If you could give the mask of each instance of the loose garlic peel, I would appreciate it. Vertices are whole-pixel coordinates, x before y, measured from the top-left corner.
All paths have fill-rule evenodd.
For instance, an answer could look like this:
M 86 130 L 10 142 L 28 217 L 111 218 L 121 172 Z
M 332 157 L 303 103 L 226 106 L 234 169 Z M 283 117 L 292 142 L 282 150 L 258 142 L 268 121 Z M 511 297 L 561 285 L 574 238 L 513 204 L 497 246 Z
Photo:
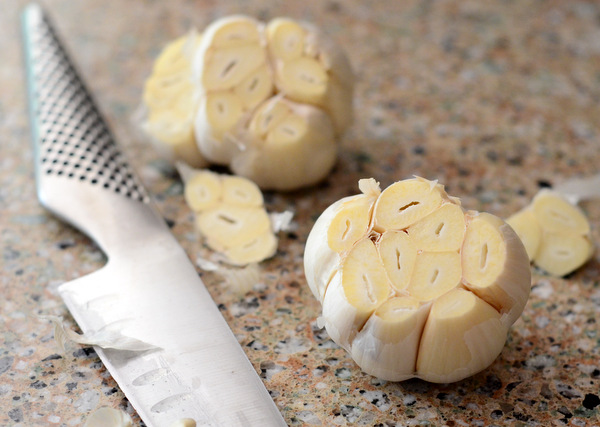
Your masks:
M 373 179 L 359 181 L 362 194 L 345 198 L 329 206 L 316 222 L 308 237 L 304 258 L 307 283 L 323 308 L 322 322 L 333 340 L 348 351 L 365 372 L 386 380 L 398 381 L 416 377 L 435 382 L 457 381 L 482 370 L 491 364 L 503 348 L 508 330 L 521 314 L 529 295 L 531 276 L 527 254 L 523 245 L 511 227 L 493 215 L 463 210 L 458 199 L 448 196 L 441 184 L 421 178 L 398 181 L 382 191 Z
M 310 25 L 285 18 L 278 18 L 266 23 L 244 16 L 235 15 L 216 20 L 198 37 L 192 50 L 182 48 L 184 41 L 179 40 L 168 46 L 158 59 L 144 95 L 145 102 L 152 112 L 155 104 L 171 108 L 172 112 L 161 109 L 161 120 L 149 120 L 145 128 L 154 138 L 168 142 L 173 138 L 164 135 L 166 128 L 185 131 L 187 149 L 191 131 L 197 154 L 210 163 L 228 166 L 234 174 L 249 178 L 264 189 L 291 190 L 317 183 L 330 172 L 337 156 L 337 139 L 351 123 L 354 76 L 345 54 L 332 42 Z M 178 83 L 169 92 L 166 77 Z M 175 157 L 186 162 L 195 158 L 188 152 L 189 160 L 183 154 Z M 161 90 L 156 90 L 150 82 L 162 83 Z M 156 121 L 161 126 L 149 126 Z
M 195 213 L 195 226 L 210 248 L 224 255 L 229 264 L 241 266 L 262 261 L 274 255 L 278 243 L 274 233 L 270 218 L 265 209 L 261 191 L 254 183 L 242 177 L 218 174 L 208 170 L 194 170 L 180 163 L 177 165 L 184 182 L 184 196 L 188 205 Z
M 559 193 L 549 190 L 542 190 L 537 194 L 529 205 L 507 219 L 507 223 L 511 225 L 524 243 L 530 260 L 536 265 L 550 274 L 558 277 L 566 275 L 576 270 L 589 260 L 593 254 L 590 225 L 584 213 L 575 205 L 570 203 Z

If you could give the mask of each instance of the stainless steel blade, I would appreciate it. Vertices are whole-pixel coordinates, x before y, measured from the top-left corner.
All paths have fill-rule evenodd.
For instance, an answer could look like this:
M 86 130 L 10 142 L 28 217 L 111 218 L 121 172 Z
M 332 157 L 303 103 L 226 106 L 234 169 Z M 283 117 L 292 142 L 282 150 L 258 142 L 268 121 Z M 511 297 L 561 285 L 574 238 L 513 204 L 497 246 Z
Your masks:
M 30 5 L 23 13 L 23 24 L 32 128 L 36 163 L 36 180 L 39 199 L 44 206 L 94 239 L 108 256 L 108 264 L 97 272 L 62 285 L 58 291 L 84 333 L 109 330 L 151 345 L 150 351 L 132 351 L 96 348 L 98 354 L 145 423 L 150 426 L 167 426 L 180 418 L 193 418 L 199 425 L 224 426 L 285 426 L 285 422 L 183 250 L 171 234 L 115 143 L 104 121 L 40 6 Z

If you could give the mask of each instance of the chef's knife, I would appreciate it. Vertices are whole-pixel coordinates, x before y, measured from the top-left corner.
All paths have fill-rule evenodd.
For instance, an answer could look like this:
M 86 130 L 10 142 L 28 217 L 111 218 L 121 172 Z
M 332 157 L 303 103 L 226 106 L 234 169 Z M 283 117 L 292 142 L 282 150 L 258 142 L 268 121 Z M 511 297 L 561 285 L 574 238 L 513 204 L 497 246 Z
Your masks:
M 23 28 L 38 197 L 45 207 L 95 240 L 109 258 L 106 266 L 96 272 L 60 286 L 59 291 L 70 311 L 84 333 L 109 331 L 145 344 L 146 352 L 96 347 L 96 351 L 142 419 L 148 426 L 168 426 L 181 418 L 193 418 L 199 425 L 222 426 L 285 426 L 283 418 L 189 260 L 154 207 L 152 201 L 120 151 L 88 91 L 80 78 L 43 10 L 37 5 L 29 5 L 23 13 Z

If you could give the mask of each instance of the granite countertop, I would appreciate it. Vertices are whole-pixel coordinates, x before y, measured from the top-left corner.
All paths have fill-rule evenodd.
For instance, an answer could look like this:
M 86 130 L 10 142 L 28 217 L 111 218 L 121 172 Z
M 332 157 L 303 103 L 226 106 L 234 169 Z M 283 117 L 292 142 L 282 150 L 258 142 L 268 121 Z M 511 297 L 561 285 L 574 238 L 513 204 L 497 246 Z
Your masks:
M 302 265 L 304 242 L 318 214 L 338 198 L 357 193 L 357 179 L 374 176 L 384 186 L 414 174 L 441 181 L 467 208 L 488 211 L 504 218 L 527 204 L 541 187 L 551 186 L 570 178 L 597 174 L 600 166 L 600 3 L 577 1 L 365 1 L 271 2 L 265 0 L 137 2 L 48 0 L 44 2 L 117 137 L 177 237 L 191 258 L 211 256 L 193 231 L 192 215 L 183 202 L 181 181 L 137 134 L 130 119 L 139 105 L 142 84 L 158 51 L 167 41 L 226 14 L 244 13 L 264 19 L 285 15 L 314 22 L 346 47 L 358 77 L 355 124 L 343 139 L 340 160 L 330 177 L 318 187 L 289 194 L 266 193 L 267 206 L 271 211 L 293 210 L 295 229 L 281 235 L 277 256 L 262 264 L 261 283 L 246 295 L 235 294 L 215 273 L 201 272 L 205 283 L 289 425 L 532 425 L 600 425 L 600 283 L 600 265 L 598 251 L 587 265 L 565 278 L 553 278 L 534 268 L 532 294 L 524 312 L 509 333 L 508 342 L 492 366 L 473 377 L 453 384 L 436 385 L 417 380 L 391 384 L 361 373 L 350 357 L 315 325 L 321 309 L 306 285 Z M 24 1 L 3 0 L 0 16 L 0 210 L 1 257 L 0 425 L 80 425 L 90 413 L 103 405 L 126 410 L 139 424 L 139 418 L 91 348 L 68 343 L 66 353 L 59 353 L 51 325 L 38 319 L 39 314 L 58 315 L 73 323 L 56 290 L 58 285 L 100 268 L 106 258 L 90 240 L 45 211 L 36 201 L 18 20 Z M 593 226 L 593 239 L 600 242 L 600 201 L 582 204 Z

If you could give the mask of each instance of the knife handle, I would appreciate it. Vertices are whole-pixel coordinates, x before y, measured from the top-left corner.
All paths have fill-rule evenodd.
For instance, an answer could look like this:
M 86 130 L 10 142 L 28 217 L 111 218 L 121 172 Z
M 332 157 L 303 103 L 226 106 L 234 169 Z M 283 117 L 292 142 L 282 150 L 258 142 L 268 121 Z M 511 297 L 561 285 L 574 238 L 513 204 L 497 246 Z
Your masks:
M 24 10 L 22 22 L 26 62 L 30 118 L 34 149 L 36 182 L 38 197 L 44 206 L 65 221 L 73 225 L 91 237 L 110 257 L 118 252 L 131 250 L 133 246 L 146 244 L 158 234 L 163 234 L 167 227 L 151 203 L 150 198 L 116 144 L 90 93 L 84 84 L 50 22 L 39 5 L 32 4 Z

